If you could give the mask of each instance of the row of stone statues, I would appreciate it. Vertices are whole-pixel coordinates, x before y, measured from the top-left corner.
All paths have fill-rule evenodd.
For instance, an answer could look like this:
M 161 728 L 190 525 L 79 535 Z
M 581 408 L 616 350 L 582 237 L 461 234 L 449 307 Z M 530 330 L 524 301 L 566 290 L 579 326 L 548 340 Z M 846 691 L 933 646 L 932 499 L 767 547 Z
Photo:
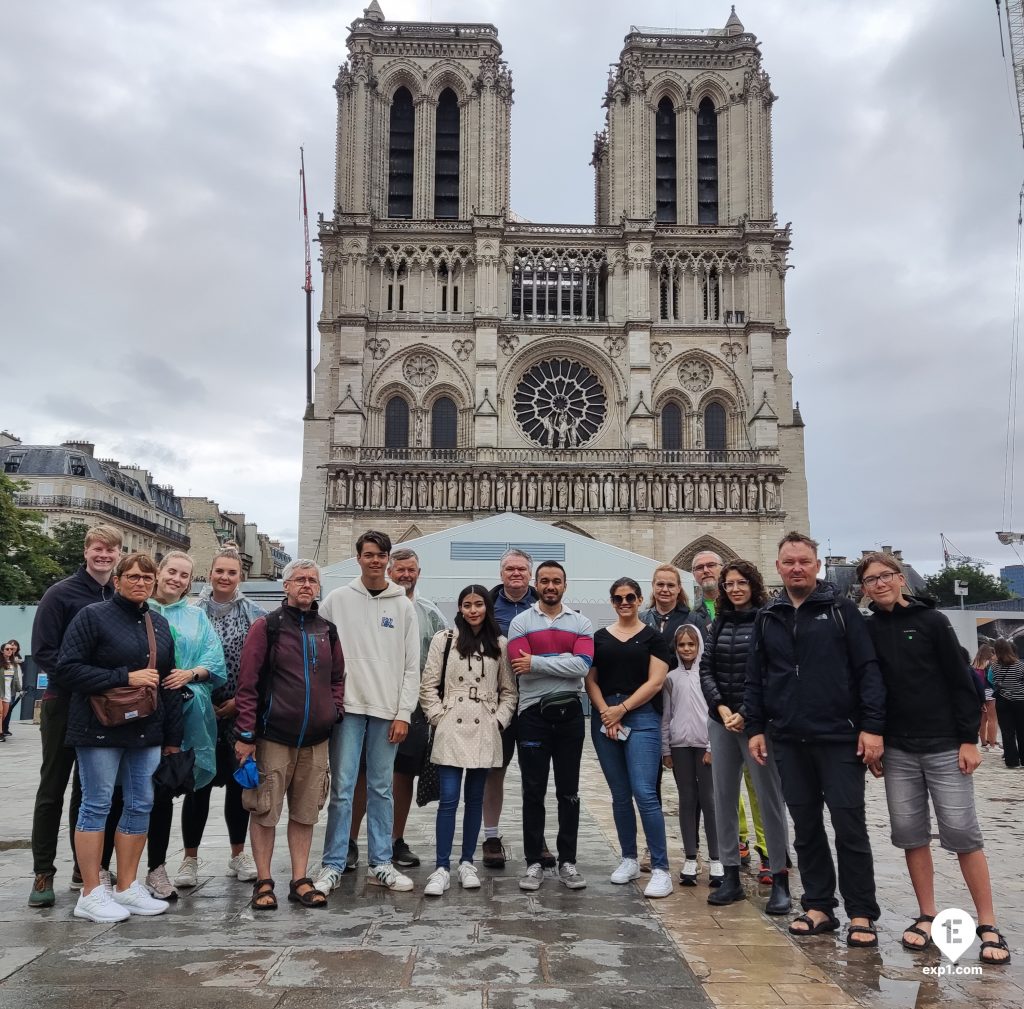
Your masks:
M 773 476 L 667 474 L 581 473 L 531 473 L 526 475 L 512 472 L 459 473 L 425 472 L 356 472 L 341 469 L 331 477 L 330 507 L 357 510 L 443 511 L 606 512 L 669 512 L 739 514 L 777 513 L 781 507 L 781 482 Z

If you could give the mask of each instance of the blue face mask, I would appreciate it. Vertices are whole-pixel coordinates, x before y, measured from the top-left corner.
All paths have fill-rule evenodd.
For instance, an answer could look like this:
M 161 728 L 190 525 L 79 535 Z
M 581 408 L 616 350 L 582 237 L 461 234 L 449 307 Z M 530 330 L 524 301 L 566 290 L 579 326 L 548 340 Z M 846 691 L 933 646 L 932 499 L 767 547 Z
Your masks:
M 254 757 L 250 755 L 242 766 L 235 770 L 233 776 L 236 782 L 244 789 L 250 789 L 258 787 L 259 781 L 259 775 L 257 765 Z

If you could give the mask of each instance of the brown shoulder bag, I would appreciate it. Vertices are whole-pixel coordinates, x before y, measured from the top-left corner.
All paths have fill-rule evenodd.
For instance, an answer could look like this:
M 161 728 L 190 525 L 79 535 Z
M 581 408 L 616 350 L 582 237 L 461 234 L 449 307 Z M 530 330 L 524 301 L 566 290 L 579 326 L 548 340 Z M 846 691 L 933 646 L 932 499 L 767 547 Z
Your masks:
M 90 695 L 90 702 L 94 715 L 103 726 L 112 728 L 122 726 L 148 717 L 155 713 L 157 706 L 157 687 L 139 686 L 130 685 L 111 689 L 102 694 Z M 144 616 L 149 649 L 148 668 L 156 669 L 157 649 L 153 624 L 148 611 Z

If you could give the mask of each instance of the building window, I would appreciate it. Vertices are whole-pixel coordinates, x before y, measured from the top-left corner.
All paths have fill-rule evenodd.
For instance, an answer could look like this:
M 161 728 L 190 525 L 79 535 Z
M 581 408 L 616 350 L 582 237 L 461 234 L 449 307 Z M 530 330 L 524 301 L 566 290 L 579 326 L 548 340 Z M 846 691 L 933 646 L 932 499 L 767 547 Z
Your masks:
M 668 403 L 662 411 L 661 420 L 661 435 L 662 449 L 666 451 L 678 451 L 682 449 L 682 411 L 677 403 Z
M 718 149 L 717 116 L 711 97 L 705 97 L 699 104 L 697 116 L 697 172 L 698 194 L 698 225 L 717 225 L 719 221 L 718 212 Z
M 706 408 L 704 413 L 705 447 L 708 452 L 718 455 L 725 452 L 727 443 L 726 414 L 724 407 L 718 403 L 710 403 Z
M 655 121 L 656 195 L 656 222 L 672 224 L 677 223 L 677 203 L 676 199 L 677 181 L 676 158 L 676 114 L 671 100 L 666 95 L 658 104 Z
M 401 396 L 394 396 L 387 403 L 385 409 L 385 423 L 384 444 L 386 448 L 403 449 L 408 447 L 409 437 L 409 406 Z
M 12 452 L 8 456 L 4 464 L 4 471 L 7 473 L 17 473 L 20 469 L 25 454 Z
M 679 301 L 681 278 L 677 275 L 676 268 L 672 265 L 664 265 L 659 271 L 659 320 L 674 323 L 680 322 Z
M 399 87 L 392 100 L 390 119 L 389 148 L 388 213 L 389 218 L 411 218 L 412 214 L 415 113 L 411 94 L 406 87 Z
M 457 445 L 457 409 L 455 404 L 449 397 L 440 397 L 433 405 L 431 412 L 431 446 L 435 449 L 455 449 Z
M 591 250 L 518 249 L 512 271 L 511 314 L 513 319 L 540 321 L 597 321 L 605 318 L 605 263 L 603 251 Z
M 453 219 L 459 216 L 460 114 L 457 96 L 450 88 L 445 88 L 439 97 L 436 113 L 435 159 L 434 182 L 434 217 L 440 219 Z
M 718 321 L 721 317 L 721 288 L 720 275 L 716 268 L 711 268 L 705 275 L 702 283 L 703 303 L 703 317 L 705 321 Z

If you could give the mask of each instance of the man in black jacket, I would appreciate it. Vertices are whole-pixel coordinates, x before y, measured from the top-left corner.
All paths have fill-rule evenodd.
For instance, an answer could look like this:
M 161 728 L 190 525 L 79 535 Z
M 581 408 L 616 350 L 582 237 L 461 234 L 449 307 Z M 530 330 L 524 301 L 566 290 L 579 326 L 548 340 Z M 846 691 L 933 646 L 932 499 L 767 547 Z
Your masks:
M 876 946 L 878 941 L 873 922 L 881 915 L 876 901 L 872 856 L 865 818 L 864 796 L 866 767 L 882 757 L 886 691 L 864 619 L 853 603 L 840 597 L 833 586 L 816 580 L 820 567 L 815 540 L 792 531 L 781 540 L 776 565 L 786 591 L 763 608 L 755 624 L 745 692 L 746 727 L 751 755 L 761 764 L 767 763 L 766 730 L 771 736 L 785 800 L 793 821 L 805 912 L 789 927 L 792 935 L 811 935 L 836 930 L 836 872 L 824 827 L 823 810 L 827 804 L 835 833 L 840 889 L 850 921 L 846 942 L 851 946 Z
M 86 606 L 111 599 L 114 593 L 110 580 L 121 553 L 122 538 L 119 530 L 107 525 L 99 525 L 87 530 L 84 547 L 84 563 L 74 574 L 51 586 L 40 600 L 33 623 L 31 652 L 40 674 L 49 677 L 40 706 L 40 732 L 42 747 L 42 761 L 33 817 L 32 838 L 34 881 L 28 902 L 30 907 L 41 908 L 53 906 L 56 850 L 65 794 L 75 761 L 75 749 L 65 746 L 71 693 L 57 688 L 54 682 L 58 656 L 64 636 L 74 617 Z M 108 818 L 103 863 L 108 866 L 113 843 L 114 829 L 120 817 L 119 798 L 116 798 Z M 76 775 L 70 807 L 70 833 L 73 853 L 75 826 L 81 801 L 81 789 Z M 71 888 L 80 890 L 83 884 L 76 869 Z

